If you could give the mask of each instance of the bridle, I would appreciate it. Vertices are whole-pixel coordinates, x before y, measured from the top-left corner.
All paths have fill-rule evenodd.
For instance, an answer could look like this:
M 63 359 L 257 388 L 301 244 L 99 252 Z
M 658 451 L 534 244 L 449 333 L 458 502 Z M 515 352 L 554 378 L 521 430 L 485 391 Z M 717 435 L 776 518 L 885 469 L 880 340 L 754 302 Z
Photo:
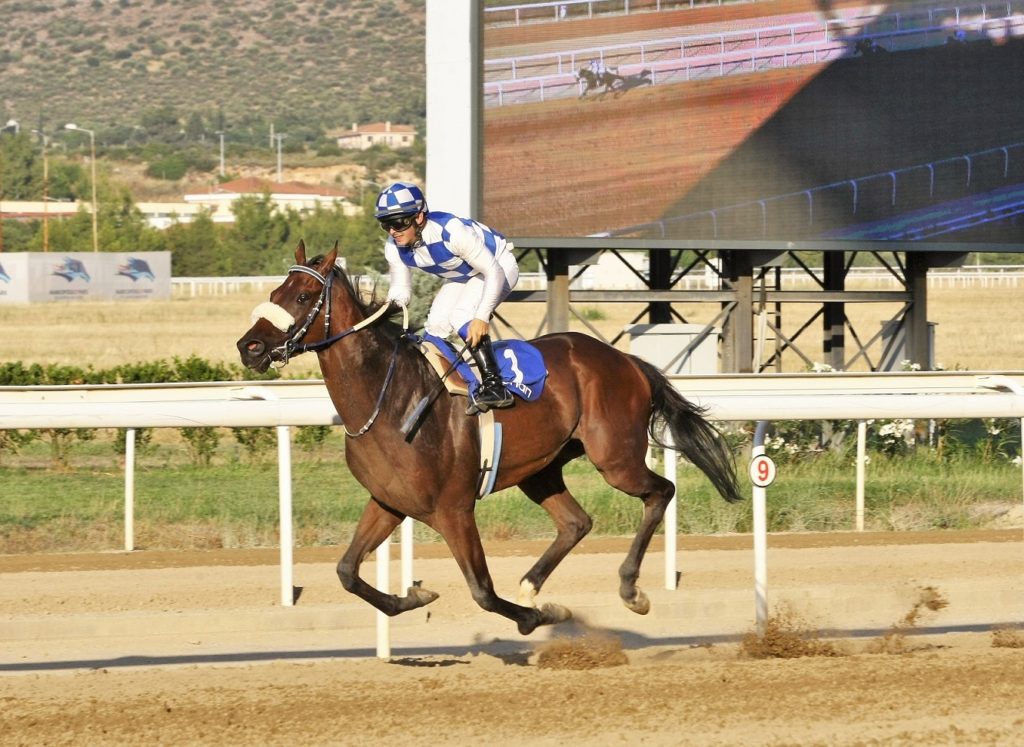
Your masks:
M 334 272 L 329 272 L 326 276 L 305 265 L 294 265 L 288 269 L 288 274 L 295 272 L 303 273 L 312 276 L 321 283 L 322 289 L 319 297 L 302 322 L 285 342 L 270 351 L 271 359 L 276 353 L 279 357 L 275 361 L 278 367 L 285 366 L 292 356 L 307 352 L 315 352 L 325 349 L 344 338 L 373 324 L 388 311 L 390 304 L 385 303 L 368 317 L 349 328 L 334 335 L 329 335 L 330 327 L 331 303 Z M 368 420 L 359 431 L 351 432 L 343 425 L 346 435 L 351 438 L 356 438 L 365 434 L 374 423 L 380 412 L 386 391 L 393 377 L 403 334 L 396 339 L 382 388 L 373 411 Z M 324 329 L 325 339 L 311 343 L 302 342 L 321 310 L 324 310 Z M 408 334 L 408 309 L 403 306 L 403 328 Z

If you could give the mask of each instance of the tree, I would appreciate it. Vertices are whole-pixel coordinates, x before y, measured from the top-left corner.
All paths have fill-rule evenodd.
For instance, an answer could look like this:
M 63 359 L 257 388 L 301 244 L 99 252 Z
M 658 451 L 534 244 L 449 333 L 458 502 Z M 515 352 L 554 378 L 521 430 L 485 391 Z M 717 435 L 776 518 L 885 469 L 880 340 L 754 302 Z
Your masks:
M 281 250 L 292 242 L 289 217 L 278 212 L 268 193 L 258 197 L 252 196 L 242 197 L 233 204 L 232 209 L 235 216 L 235 223 L 225 234 L 223 246 L 227 274 L 248 275 L 271 275 L 284 274 L 291 261 Z
M 75 192 L 74 186 L 87 178 L 85 171 L 79 164 L 64 160 L 51 159 L 49 163 L 49 171 L 47 192 L 50 199 L 55 200 L 71 200 Z M 43 197 L 40 192 L 39 198 Z
M 2 248 L 5 253 L 16 252 L 35 251 L 34 240 L 40 221 L 25 222 L 13 220 L 6 220 L 3 225 L 3 244 Z
M 201 117 L 197 112 L 193 112 L 189 117 L 185 129 L 185 137 L 190 142 L 199 142 L 205 139 L 205 128 Z
M 102 203 L 99 214 L 99 223 L 100 229 L 99 244 L 103 251 L 128 252 L 161 251 L 166 248 L 166 238 L 162 232 L 150 226 L 127 192 L 122 192 L 117 199 Z
M 49 251 L 54 252 L 85 252 L 92 251 L 92 226 L 91 217 L 83 204 L 76 214 L 60 220 L 49 221 Z
M 29 133 L 22 131 L 17 134 L 0 133 L 0 177 L 4 200 L 27 200 L 38 199 L 41 194 L 42 170 L 41 159 L 38 159 Z
M 169 105 L 164 105 L 146 110 L 141 117 L 141 124 L 149 139 L 164 143 L 174 143 L 181 141 L 181 125 L 179 117 L 173 107 Z
M 172 253 L 172 274 L 176 276 L 213 276 L 225 274 L 226 264 L 224 255 L 215 225 L 209 213 L 204 211 L 187 223 L 175 223 L 165 230 L 166 246 Z

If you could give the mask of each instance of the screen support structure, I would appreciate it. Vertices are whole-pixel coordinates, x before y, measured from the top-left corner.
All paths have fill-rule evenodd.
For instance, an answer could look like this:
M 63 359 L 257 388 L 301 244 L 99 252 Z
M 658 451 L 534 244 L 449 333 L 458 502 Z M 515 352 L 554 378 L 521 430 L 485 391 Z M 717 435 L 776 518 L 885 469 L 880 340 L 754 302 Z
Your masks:
M 672 306 L 676 303 L 710 303 L 719 306 L 719 314 L 708 327 L 721 326 L 720 367 L 721 373 L 779 371 L 783 354 L 796 354 L 807 367 L 820 360 L 836 370 L 847 370 L 862 362 L 870 370 L 879 370 L 895 339 L 885 340 L 881 329 L 870 336 L 859 336 L 846 319 L 846 303 L 898 304 L 898 311 L 888 320 L 902 331 L 907 359 L 925 371 L 933 365 L 928 318 L 927 269 L 962 264 L 966 257 L 962 246 L 933 244 L 901 247 L 900 252 L 868 242 L 827 248 L 790 242 L 736 242 L 711 249 L 697 241 L 618 240 L 613 247 L 606 239 L 581 239 L 513 237 L 520 259 L 534 253 L 544 269 L 547 285 L 544 291 L 513 291 L 508 301 L 546 303 L 546 332 L 567 331 L 574 304 L 644 303 L 649 323 L 670 323 L 682 318 Z M 572 282 L 580 273 L 579 267 L 594 263 L 600 254 L 607 251 L 618 253 L 645 252 L 650 259 L 646 288 L 635 290 L 573 290 Z M 869 253 L 900 282 L 901 290 L 847 290 L 845 279 L 857 253 Z M 772 319 L 765 323 L 774 337 L 775 347 L 761 361 L 754 361 L 755 318 L 760 309 L 773 308 Z M 813 279 L 810 289 L 785 289 L 772 269 L 788 259 Z M 717 289 L 678 289 L 688 272 L 704 271 L 711 266 L 719 277 Z M 820 354 L 802 350 L 800 336 L 818 318 L 823 326 L 823 346 Z M 780 318 L 798 308 L 812 311 L 809 319 L 793 333 L 784 334 Z M 800 257 L 820 255 L 821 277 Z M 688 263 L 680 260 L 684 252 L 697 259 Z M 625 332 L 608 341 L 615 345 Z

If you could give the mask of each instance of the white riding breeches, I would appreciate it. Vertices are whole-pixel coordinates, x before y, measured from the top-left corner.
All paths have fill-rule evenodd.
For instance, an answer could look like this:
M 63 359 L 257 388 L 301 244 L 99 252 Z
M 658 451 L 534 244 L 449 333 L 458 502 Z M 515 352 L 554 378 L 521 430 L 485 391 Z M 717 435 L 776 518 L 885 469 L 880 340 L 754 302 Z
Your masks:
M 433 301 L 424 326 L 425 330 L 431 334 L 443 338 L 459 330 L 476 317 L 482 299 L 485 286 L 484 278 L 480 275 L 476 275 L 463 282 L 446 281 L 441 287 Z M 518 266 L 512 252 L 504 252 L 497 256 L 497 262 L 504 272 L 505 278 L 497 303 L 503 301 L 518 282 L 519 273 Z

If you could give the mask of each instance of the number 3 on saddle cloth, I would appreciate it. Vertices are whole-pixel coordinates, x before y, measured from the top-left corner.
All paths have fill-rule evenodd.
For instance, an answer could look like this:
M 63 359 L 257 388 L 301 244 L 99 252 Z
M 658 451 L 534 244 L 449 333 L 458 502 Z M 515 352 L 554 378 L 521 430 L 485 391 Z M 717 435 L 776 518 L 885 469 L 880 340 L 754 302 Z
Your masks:
M 539 398 L 542 394 L 547 371 L 540 351 L 528 342 L 517 340 L 499 340 L 492 343 L 494 354 L 499 367 L 503 383 L 508 391 L 526 401 L 533 401 Z M 422 341 L 429 343 L 446 358 L 450 365 L 455 359 L 456 351 L 448 341 L 424 331 Z M 471 392 L 475 392 L 480 383 L 475 369 L 463 360 L 456 365 L 456 370 L 468 385 Z

